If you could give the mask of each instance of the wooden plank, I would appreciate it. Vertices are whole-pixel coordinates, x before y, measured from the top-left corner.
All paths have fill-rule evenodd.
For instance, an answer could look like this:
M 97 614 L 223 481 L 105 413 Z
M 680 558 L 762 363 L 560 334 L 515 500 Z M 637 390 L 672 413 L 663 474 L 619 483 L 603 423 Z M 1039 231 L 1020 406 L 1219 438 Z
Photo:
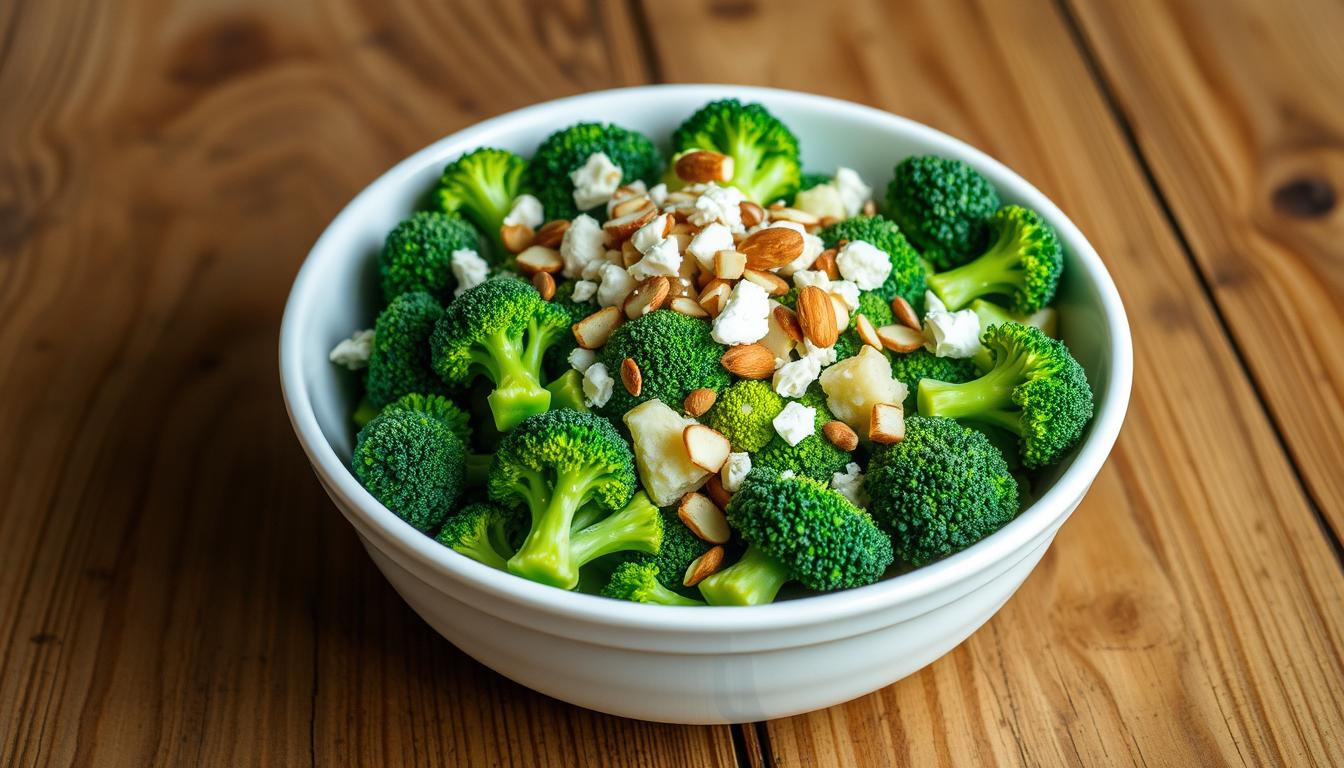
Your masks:
M 0 407 L 0 564 L 0 765 L 462 764 L 468 758 L 542 765 L 607 765 L 629 755 L 644 765 L 730 765 L 734 760 L 730 729 L 651 726 L 563 706 L 504 681 L 463 656 L 411 615 L 387 588 L 317 484 L 291 435 L 275 380 L 276 329 L 290 280 L 313 239 L 354 192 L 404 154 L 470 122 L 526 103 L 646 78 L 625 5 L 618 3 L 411 4 L 134 3 L 0 3 Z
M 1344 330 L 1344 164 L 1339 149 L 1344 136 L 1344 56 L 1344 5 L 1318 0 L 1265 4 L 1250 0 L 1179 2 L 1146 1 L 1120 8 L 1108 2 L 1072 2 L 1085 35 L 1176 218 L 1309 489 L 1339 538 L 1344 536 L 1344 360 L 1337 352 Z
M 653 32 L 665 77 L 679 81 L 731 80 L 821 92 L 869 103 L 937 126 L 1001 157 L 1063 205 L 1107 259 L 1129 308 L 1136 344 L 1135 392 L 1128 422 L 1111 461 L 1036 573 L 992 621 L 953 653 L 918 675 L 845 706 L 769 724 L 770 748 L 778 765 L 1001 764 L 1339 764 L 1344 742 L 1344 581 L 1338 563 L 1201 287 L 1057 11 L 1050 4 L 1025 2 L 927 2 L 888 6 L 855 0 L 839 3 L 658 4 Z M 743 52 L 729 63 L 721 51 Z

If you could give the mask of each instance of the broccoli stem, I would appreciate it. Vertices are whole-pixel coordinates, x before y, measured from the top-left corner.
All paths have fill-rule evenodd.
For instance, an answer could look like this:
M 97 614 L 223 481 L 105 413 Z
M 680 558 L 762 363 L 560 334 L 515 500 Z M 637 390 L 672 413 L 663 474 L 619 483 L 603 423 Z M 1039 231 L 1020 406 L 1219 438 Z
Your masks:
M 789 569 L 753 544 L 749 546 L 737 563 L 706 578 L 698 586 L 709 605 L 723 605 L 746 606 L 766 604 L 772 602 L 780 589 L 791 578 Z
M 929 276 L 927 284 L 951 311 L 959 310 L 977 298 L 989 295 L 1002 295 L 1011 296 L 1022 284 L 1021 256 L 1018 241 L 1010 235 L 1016 231 L 1009 227 L 1004 236 L 999 238 L 983 255 L 959 267 Z
M 921 416 L 971 420 L 1000 427 L 1021 436 L 1020 411 L 1013 399 L 1013 391 L 1024 382 L 1024 361 L 1020 355 L 1010 360 L 1001 361 L 980 378 L 956 385 L 925 378 L 919 384 L 917 398 L 918 411 Z
M 502 557 L 492 544 L 488 535 L 473 539 L 467 542 L 463 542 L 452 548 L 456 551 L 483 564 L 502 571 L 507 570 L 506 560 Z
M 602 474 L 600 470 L 584 467 L 558 470 L 547 501 L 545 492 L 539 494 L 525 493 L 523 497 L 528 498 L 532 521 L 529 532 L 518 552 L 508 560 L 507 567 L 511 573 L 536 582 L 567 589 L 573 589 L 578 583 L 578 568 L 571 553 L 571 528 L 575 512 L 588 501 L 594 481 Z
M 683 596 L 665 587 L 654 579 L 644 590 L 641 595 L 642 602 L 661 605 L 678 606 L 705 606 L 704 602 Z
M 642 493 L 623 509 L 599 521 L 580 530 L 573 535 L 571 549 L 573 557 L 580 567 L 601 556 L 619 551 L 636 551 L 652 554 L 658 552 L 662 539 L 661 517 L 658 509 Z
M 549 410 L 551 393 L 541 386 L 539 379 L 540 361 L 544 348 L 535 352 L 531 349 L 520 349 L 516 340 L 501 332 L 490 336 L 484 343 L 484 349 L 472 353 L 473 362 L 482 367 L 496 386 L 487 398 L 497 430 L 507 433 L 526 418 Z M 528 334 L 535 337 L 544 334 Z
M 575 513 L 571 525 L 571 530 L 576 532 L 588 527 L 598 521 L 602 516 L 605 510 L 594 504 L 590 504 L 582 507 Z

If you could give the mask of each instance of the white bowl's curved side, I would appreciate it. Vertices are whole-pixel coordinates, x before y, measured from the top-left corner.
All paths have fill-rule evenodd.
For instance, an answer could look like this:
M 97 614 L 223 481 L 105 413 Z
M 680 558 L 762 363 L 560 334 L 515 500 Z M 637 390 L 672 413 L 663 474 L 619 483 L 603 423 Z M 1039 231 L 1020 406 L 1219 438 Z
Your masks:
M 1039 191 L 988 156 L 932 129 L 873 109 L 813 95 L 733 86 L 662 86 L 595 93 L 543 104 L 496 118 L 439 141 L 398 165 L 358 195 L 320 238 L 298 276 L 285 311 L 280 348 L 282 389 L 297 434 L 326 490 L 360 534 L 375 561 L 411 606 L 448 639 L 499 672 L 560 699 L 620 715 L 681 722 L 718 722 L 778 716 L 838 703 L 907 675 L 953 647 L 988 618 L 1016 589 L 1088 488 L 1115 441 L 1128 402 L 1132 363 L 1129 330 L 1117 292 L 1096 253 L 1073 224 Z M 962 158 L 987 175 L 1009 200 L 1035 208 L 1056 226 L 1067 248 L 1066 280 L 1061 289 L 1065 336 L 1097 389 L 1097 416 L 1075 457 L 1065 463 L 1047 492 L 1004 529 L 946 560 L 865 588 L 753 608 L 686 609 L 636 605 L 547 588 L 482 566 L 442 547 L 404 523 L 370 496 L 347 470 L 349 393 L 326 361 L 326 351 L 376 310 L 370 257 L 448 158 L 485 143 L 527 152 L 555 127 L 586 119 L 612 120 L 659 136 L 702 102 L 729 95 L 763 102 L 795 128 L 816 168 L 850 165 L 871 181 L 886 184 L 893 159 L 925 151 Z

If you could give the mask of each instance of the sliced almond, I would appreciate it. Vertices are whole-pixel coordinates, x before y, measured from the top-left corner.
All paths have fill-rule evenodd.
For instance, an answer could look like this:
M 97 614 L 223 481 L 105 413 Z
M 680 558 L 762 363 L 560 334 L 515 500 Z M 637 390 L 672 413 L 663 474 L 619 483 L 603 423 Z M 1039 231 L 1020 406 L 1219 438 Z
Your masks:
M 901 324 L 890 324 L 877 328 L 876 333 L 883 346 L 898 353 L 911 353 L 924 346 L 924 337 L 920 331 Z
M 864 216 L 872 216 L 876 215 L 877 211 L 875 203 L 873 200 L 868 200 L 863 205 L 861 211 Z
M 691 463 L 710 472 L 718 472 L 726 461 L 732 449 L 727 438 L 716 430 L 702 424 L 692 424 L 683 429 L 683 443 Z
M 715 152 L 704 150 L 693 150 L 680 155 L 674 163 L 674 171 L 679 178 L 689 183 L 702 183 L 714 181 L 727 181 L 733 177 L 734 162 L 732 157 Z
M 838 294 L 830 291 L 827 295 L 831 298 L 834 319 L 836 324 L 837 334 L 842 332 L 849 326 L 850 311 L 844 299 Z
M 769 216 L 772 221 L 787 221 L 800 224 L 805 227 L 816 227 L 820 222 L 820 218 L 811 213 L 801 210 L 789 207 L 784 207 L 776 208 L 772 207 L 769 211 Z
M 570 225 L 569 220 L 557 219 L 545 223 L 535 234 L 534 244 L 550 248 L 559 248 L 564 236 Z
M 850 426 L 839 420 L 832 420 L 823 425 L 822 432 L 825 438 L 842 451 L 850 452 L 856 450 L 858 443 L 858 436 Z
M 903 410 L 901 406 L 883 403 L 876 403 L 872 406 L 869 433 L 869 439 L 878 443 L 896 443 L 903 440 L 905 432 Z
M 629 239 L 635 232 L 658 216 L 658 209 L 650 201 L 645 201 L 644 206 L 624 214 L 616 216 L 603 224 L 603 228 L 613 244 L 621 243 Z
M 628 319 L 635 319 L 661 308 L 668 299 L 671 288 L 671 282 L 666 276 L 657 275 L 646 279 L 637 284 L 627 296 L 623 304 L 623 311 Z
M 700 292 L 699 304 L 711 317 L 716 316 L 723 310 L 731 293 L 731 288 L 729 284 L 723 281 L 712 281 Z
M 723 512 L 711 499 L 697 492 L 690 492 L 683 496 L 678 507 L 678 518 L 699 538 L 712 544 L 724 544 L 731 538 L 731 530 Z
M 746 264 L 746 255 L 737 250 L 719 250 L 714 257 L 714 276 L 726 280 L 734 280 L 742 277 Z
M 620 375 L 623 384 L 630 395 L 634 397 L 638 397 L 642 390 L 642 374 L 636 361 L 632 358 L 627 357 L 623 359 L 620 369 Z
M 644 209 L 653 208 L 656 210 L 654 203 L 644 194 L 638 194 L 626 198 L 612 204 L 610 211 L 609 218 L 616 218 L 623 217 Z
M 690 235 L 693 237 L 700 231 L 698 227 L 686 222 L 678 222 L 673 225 L 671 232 L 668 234 L 685 234 Z
M 624 318 L 620 309 L 613 306 L 603 308 L 579 321 L 572 326 L 572 331 L 578 344 L 585 349 L 598 349 L 604 345 L 612 332 L 624 322 Z
M 535 239 L 535 234 L 531 227 L 525 224 L 514 224 L 510 225 L 503 225 L 500 230 L 501 241 L 510 253 L 516 254 L 521 252 L 533 244 Z
M 542 299 L 548 301 L 554 297 L 556 289 L 556 284 L 554 278 L 548 272 L 538 272 L 532 276 L 532 283 L 540 295 Z
M 900 296 L 897 296 L 891 300 L 891 308 L 896 320 L 901 324 L 918 331 L 922 329 L 918 318 L 913 308 L 907 300 Z
M 856 331 L 861 341 L 865 344 L 881 350 L 883 345 L 872 322 L 863 314 L 856 314 L 855 319 Z
M 820 227 L 824 228 L 832 226 L 841 220 L 835 216 L 823 216 L 818 223 Z
M 695 277 L 695 283 L 698 289 L 703 289 L 712 281 L 716 279 L 716 276 L 710 271 L 702 271 L 698 271 Z M 695 261 L 695 259 L 683 259 L 683 261 Z
M 804 334 L 795 313 L 787 307 L 781 305 L 774 308 L 773 312 L 774 320 L 794 344 L 801 343 L 804 339 Z
M 717 396 L 714 390 L 706 388 L 698 388 L 688 393 L 683 402 L 683 408 L 687 415 L 697 418 L 709 410 L 716 401 Z
M 724 556 L 724 548 L 720 545 L 716 545 L 689 564 L 683 579 L 683 586 L 692 587 L 718 570 L 722 564 Z
M 785 295 L 789 289 L 788 283 L 772 272 L 765 271 L 752 268 L 748 268 L 743 271 L 742 278 L 761 286 L 769 296 L 775 297 Z
M 747 256 L 747 267 L 758 270 L 771 270 L 785 265 L 801 256 L 805 247 L 805 242 L 802 234 L 794 230 L 782 227 L 769 227 L 747 236 L 736 248 Z
M 703 318 L 709 317 L 709 313 L 695 300 L 686 296 L 679 296 L 671 299 L 668 304 L 668 308 L 679 313 L 692 317 Z
M 830 279 L 838 279 L 840 276 L 836 259 L 837 255 L 836 249 L 832 248 L 823 251 L 811 267 L 812 270 L 825 272 Z
M 522 274 L 529 276 L 540 272 L 557 273 L 563 269 L 564 263 L 562 258 L 557 250 L 537 245 L 533 245 L 518 253 L 515 260 L 518 269 Z
M 720 474 L 715 474 L 710 476 L 703 487 L 704 491 L 713 502 L 721 509 L 725 509 L 731 501 L 732 495 L 724 488 Z
M 838 338 L 835 312 L 829 294 L 819 287 L 810 285 L 804 287 L 799 293 L 796 307 L 797 319 L 804 336 L 816 346 L 823 348 L 833 346 Z
M 638 251 L 630 239 L 626 239 L 620 243 L 620 254 L 621 264 L 628 269 L 631 266 L 643 258 L 643 254 Z
M 766 379 L 773 375 L 775 368 L 775 356 L 769 349 L 758 343 L 730 347 L 721 359 L 721 363 L 726 370 L 740 378 L 747 379 Z
M 750 201 L 744 201 L 739 204 L 740 214 L 744 225 L 749 228 L 757 225 L 766 220 L 766 214 L 760 205 Z

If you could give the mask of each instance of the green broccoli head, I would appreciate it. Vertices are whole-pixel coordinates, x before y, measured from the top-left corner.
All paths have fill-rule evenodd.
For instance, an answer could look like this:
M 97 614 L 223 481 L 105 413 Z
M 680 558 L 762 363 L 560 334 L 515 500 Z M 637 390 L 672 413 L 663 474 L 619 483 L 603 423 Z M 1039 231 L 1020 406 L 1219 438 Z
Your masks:
M 912 416 L 905 421 L 905 436 L 901 442 L 877 447 L 864 480 L 873 515 L 890 531 L 896 556 L 905 563 L 918 567 L 968 547 L 1003 526 L 1017 514 L 1018 503 L 1017 486 L 1000 452 L 979 432 L 949 419 Z
M 393 512 L 417 529 L 427 532 L 437 527 L 452 508 L 463 488 L 464 445 L 448 426 L 430 415 L 408 410 L 380 413 L 358 433 L 352 461 L 352 471 L 370 493 Z
M 741 561 L 704 579 L 698 586 L 710 605 L 753 605 L 771 602 L 785 582 L 796 581 L 811 589 L 825 591 L 863 586 L 877 581 L 893 560 L 892 543 L 868 514 L 822 483 L 806 477 L 788 475 L 768 469 L 753 468 L 726 509 L 729 521 L 750 545 Z
M 886 197 L 888 212 L 927 260 L 938 270 L 949 269 L 970 260 L 983 250 L 988 238 L 988 220 L 1001 205 L 999 196 L 991 183 L 963 161 L 932 156 L 914 156 L 906 159 L 896 166 Z
M 805 191 L 821 185 L 830 183 L 832 180 L 832 175 L 821 173 L 810 173 L 804 172 L 801 176 L 798 192 Z
M 980 297 L 1001 296 L 1008 298 L 1013 312 L 1032 313 L 1047 305 L 1054 296 L 1063 268 L 1062 246 L 1053 228 L 1036 212 L 1019 206 L 1009 205 L 999 210 L 990 219 L 992 239 L 989 249 L 973 260 L 948 271 L 935 274 L 928 278 L 928 285 L 950 310 L 958 310 Z
M 919 349 L 911 353 L 891 355 L 892 376 L 906 385 L 909 393 L 906 402 L 906 412 L 914 412 L 915 394 L 921 380 L 928 379 L 951 383 L 964 383 L 977 377 L 979 373 L 972 359 L 940 357 L 925 349 Z
M 378 267 L 385 301 L 390 301 L 402 294 L 412 292 L 427 292 L 442 301 L 451 300 L 456 283 L 451 267 L 451 254 L 458 250 L 483 251 L 480 234 L 464 219 L 455 213 L 417 212 L 390 231 L 378 258 Z
M 435 538 L 439 543 L 481 563 L 500 570 L 505 570 L 507 558 L 514 554 L 510 542 L 524 519 L 520 508 L 507 508 L 487 503 L 473 503 L 445 521 Z
M 922 307 L 926 285 L 926 270 L 917 253 L 911 246 L 895 223 L 879 215 L 854 217 L 836 223 L 823 229 L 818 233 L 827 248 L 838 248 L 841 241 L 863 241 L 886 253 L 892 265 L 892 270 L 883 284 L 873 291 L 885 302 L 900 296 L 917 308 Z
M 632 358 L 641 370 L 642 386 L 639 396 L 632 395 L 623 387 L 617 386 L 608 402 L 598 410 L 615 420 L 640 403 L 656 398 L 678 411 L 686 395 L 697 388 L 707 388 L 719 393 L 730 383 L 730 375 L 720 363 L 726 347 L 714 341 L 708 322 L 663 308 L 624 323 L 613 332 L 601 352 L 601 360 L 612 373 L 620 371 L 624 359 Z
M 1006 323 L 988 328 L 981 341 L 992 353 L 993 368 L 979 378 L 961 383 L 948 383 L 927 379 L 920 382 L 917 397 L 919 415 L 962 419 L 1003 428 L 1018 436 L 1022 465 L 1033 469 L 1053 464 L 1077 442 L 1093 413 L 1093 397 L 1084 371 L 1062 342 L 1049 338 L 1039 329 L 1016 323 Z
M 705 605 L 701 601 L 686 597 L 666 587 L 662 580 L 662 572 L 657 564 L 650 562 L 627 561 L 617 566 L 609 581 L 602 591 L 602 595 L 611 598 L 643 603 L 676 606 L 690 606 Z
M 757 452 L 776 436 L 772 421 L 785 406 L 785 401 L 773 390 L 768 382 L 759 380 L 740 380 L 727 387 L 706 416 L 708 425 L 727 437 L 734 451 Z
M 652 141 L 641 133 L 612 124 L 580 123 L 551 134 L 540 146 L 528 165 L 523 183 L 542 203 L 547 219 L 572 219 L 580 213 L 573 198 L 574 186 L 570 174 L 585 164 L 591 155 L 601 152 L 622 170 L 622 184 L 629 184 L 636 180 L 650 181 L 658 176 L 663 164 L 662 158 Z
M 500 239 L 500 230 L 515 198 L 520 194 L 522 180 L 527 164 L 523 158 L 506 150 L 494 148 L 480 148 L 462 155 L 445 167 L 434 196 L 442 210 L 462 213 L 492 241 L 492 262 L 499 264 L 508 252 Z
M 541 413 L 527 418 L 502 440 L 490 472 L 488 488 L 490 498 L 504 505 L 524 503 L 531 511 L 531 524 L 525 541 L 508 563 L 510 572 L 534 581 L 570 589 L 577 585 L 579 565 L 572 550 L 571 527 L 577 510 L 591 504 L 603 510 L 619 510 L 629 503 L 637 487 L 632 450 L 608 420 L 594 414 L 565 409 Z
M 800 187 L 801 177 L 798 140 L 786 125 L 759 104 L 743 104 L 735 99 L 725 99 L 707 104 L 684 121 L 672 134 L 673 151 L 678 153 L 696 149 L 715 151 L 733 158 L 733 177 L 728 183 L 737 188 L 749 199 L 764 206 L 777 200 L 790 200 Z
M 449 305 L 438 322 L 430 339 L 431 357 L 434 371 L 452 386 L 464 386 L 481 374 L 495 384 L 488 401 L 497 429 L 507 432 L 524 419 L 549 408 L 551 395 L 541 384 L 542 357 L 547 349 L 569 331 L 568 316 L 553 304 L 544 300 L 530 284 L 510 278 L 494 278 L 465 292 Z
M 471 445 L 472 433 L 468 414 L 455 403 L 446 397 L 435 394 L 427 395 L 416 393 L 409 393 L 384 407 L 383 412 L 400 411 L 410 411 L 428 415 L 444 423 L 467 446 Z
M 824 483 L 829 482 L 835 472 L 842 472 L 851 459 L 850 454 L 838 448 L 822 435 L 824 425 L 835 418 L 827 405 L 826 397 L 816 385 L 805 392 L 798 400 L 803 405 L 815 409 L 815 431 L 796 445 L 791 445 L 781 436 L 775 434 L 763 448 L 752 456 L 753 466 L 783 471 L 788 470 Z
M 397 295 L 380 314 L 375 323 L 375 333 L 368 365 L 366 384 L 367 397 L 373 408 L 380 408 L 408 393 L 441 393 L 446 391 L 444 382 L 435 374 L 431 362 L 429 342 L 437 323 L 444 314 L 443 308 L 432 295 L 422 292 L 411 292 Z

